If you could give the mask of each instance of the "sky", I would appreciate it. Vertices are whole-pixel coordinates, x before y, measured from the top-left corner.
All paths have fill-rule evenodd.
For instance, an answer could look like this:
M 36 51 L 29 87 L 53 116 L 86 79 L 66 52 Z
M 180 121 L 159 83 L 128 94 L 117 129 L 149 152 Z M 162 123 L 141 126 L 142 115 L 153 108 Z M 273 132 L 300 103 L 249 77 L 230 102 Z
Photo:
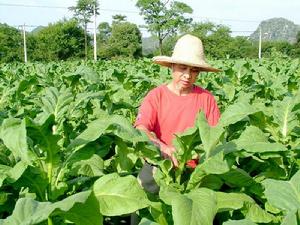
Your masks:
M 258 26 L 260 21 L 276 17 L 282 17 L 290 20 L 295 23 L 300 25 L 300 0 L 211 0 L 177 0 L 188 4 L 193 10 L 192 18 L 194 22 L 203 22 L 210 21 L 219 24 L 227 25 L 231 28 L 233 36 L 240 35 L 250 35 Z M 72 13 L 66 8 L 54 8 L 7 6 L 7 4 L 30 5 L 39 6 L 62 7 L 76 6 L 76 0 L 0 0 L 0 23 L 7 23 L 8 25 L 17 26 L 25 23 L 26 25 L 31 26 L 25 29 L 29 31 L 40 25 L 45 26 L 49 23 L 56 22 L 63 18 L 72 18 Z M 143 18 L 139 14 L 139 9 L 135 6 L 137 0 L 97 0 L 100 4 L 100 14 L 97 18 L 97 25 L 101 22 L 107 22 L 111 23 L 112 15 L 119 14 L 126 15 L 128 21 L 140 25 L 144 24 Z M 150 36 L 146 30 L 142 30 L 143 36 Z M 89 27 L 94 27 L 91 23 Z

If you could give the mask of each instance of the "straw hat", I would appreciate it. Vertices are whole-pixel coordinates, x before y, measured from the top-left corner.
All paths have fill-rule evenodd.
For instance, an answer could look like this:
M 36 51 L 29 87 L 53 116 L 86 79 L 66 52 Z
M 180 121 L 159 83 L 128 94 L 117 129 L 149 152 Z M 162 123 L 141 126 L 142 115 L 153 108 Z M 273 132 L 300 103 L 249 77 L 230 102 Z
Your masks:
M 220 70 L 212 67 L 205 61 L 204 51 L 202 43 L 202 41 L 198 38 L 192 35 L 187 34 L 183 36 L 177 41 L 173 51 L 173 53 L 171 57 L 165 56 L 159 56 L 153 57 L 153 62 L 157 64 L 159 64 L 163 66 L 171 67 L 172 64 L 182 64 L 195 67 L 198 67 L 202 69 L 202 71 L 214 72 L 218 72 L 222 70 Z

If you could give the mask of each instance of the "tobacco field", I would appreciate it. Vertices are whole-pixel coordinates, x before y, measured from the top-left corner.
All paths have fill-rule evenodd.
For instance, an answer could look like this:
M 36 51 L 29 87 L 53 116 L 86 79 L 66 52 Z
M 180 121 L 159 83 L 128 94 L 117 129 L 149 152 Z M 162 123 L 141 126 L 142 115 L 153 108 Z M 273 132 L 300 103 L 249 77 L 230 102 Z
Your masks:
M 266 60 L 236 60 L 212 61 L 213 65 L 223 70 L 219 73 L 201 73 L 196 83 L 215 94 L 222 116 L 217 127 L 209 127 L 203 113 L 199 113 L 194 127 L 177 136 L 174 141 L 179 167 L 174 169 L 170 160 L 162 160 L 158 149 L 150 143 L 147 136 L 132 127 L 141 101 L 148 91 L 170 79 L 170 72 L 146 59 L 135 61 L 128 60 L 91 62 L 78 61 L 50 63 L 0 64 L 0 225 L 60 225 L 64 224 L 93 225 L 130 224 L 130 215 L 135 212 L 140 219 L 139 225 L 252 225 L 256 224 L 295 225 L 300 223 L 300 61 L 280 58 Z M 158 168 L 154 177 L 160 188 L 159 194 L 147 193 L 136 179 L 145 159 Z M 188 168 L 185 162 L 198 155 L 201 160 L 195 169 Z

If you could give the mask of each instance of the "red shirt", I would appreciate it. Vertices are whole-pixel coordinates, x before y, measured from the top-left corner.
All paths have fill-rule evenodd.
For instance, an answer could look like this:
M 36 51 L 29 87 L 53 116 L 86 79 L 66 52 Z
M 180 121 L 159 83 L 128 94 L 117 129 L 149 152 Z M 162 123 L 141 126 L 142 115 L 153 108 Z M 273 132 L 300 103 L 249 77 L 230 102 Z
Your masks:
M 134 126 L 143 125 L 150 131 L 154 132 L 161 141 L 168 145 L 172 145 L 172 139 L 174 138 L 174 134 L 182 132 L 188 128 L 193 127 L 195 122 L 196 117 L 200 110 L 204 111 L 209 124 L 209 125 L 214 126 L 219 122 L 220 113 L 216 102 L 212 94 L 208 91 L 198 86 L 194 86 L 192 92 L 185 96 L 179 96 L 174 93 L 165 85 L 162 85 L 150 91 L 144 99 L 140 107 L 138 115 Z

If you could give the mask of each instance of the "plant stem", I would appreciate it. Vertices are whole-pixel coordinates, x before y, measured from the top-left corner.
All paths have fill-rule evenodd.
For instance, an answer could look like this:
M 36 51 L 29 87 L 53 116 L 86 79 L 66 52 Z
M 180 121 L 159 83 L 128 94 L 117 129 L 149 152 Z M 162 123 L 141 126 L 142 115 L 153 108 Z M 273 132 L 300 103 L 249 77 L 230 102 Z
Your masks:
M 51 192 L 52 178 L 52 173 L 53 167 L 52 163 L 48 163 L 48 173 L 47 171 L 48 176 L 48 180 L 49 184 L 48 189 L 48 201 L 50 196 L 51 198 Z
M 48 225 L 53 225 L 52 219 L 49 217 L 48 218 Z

